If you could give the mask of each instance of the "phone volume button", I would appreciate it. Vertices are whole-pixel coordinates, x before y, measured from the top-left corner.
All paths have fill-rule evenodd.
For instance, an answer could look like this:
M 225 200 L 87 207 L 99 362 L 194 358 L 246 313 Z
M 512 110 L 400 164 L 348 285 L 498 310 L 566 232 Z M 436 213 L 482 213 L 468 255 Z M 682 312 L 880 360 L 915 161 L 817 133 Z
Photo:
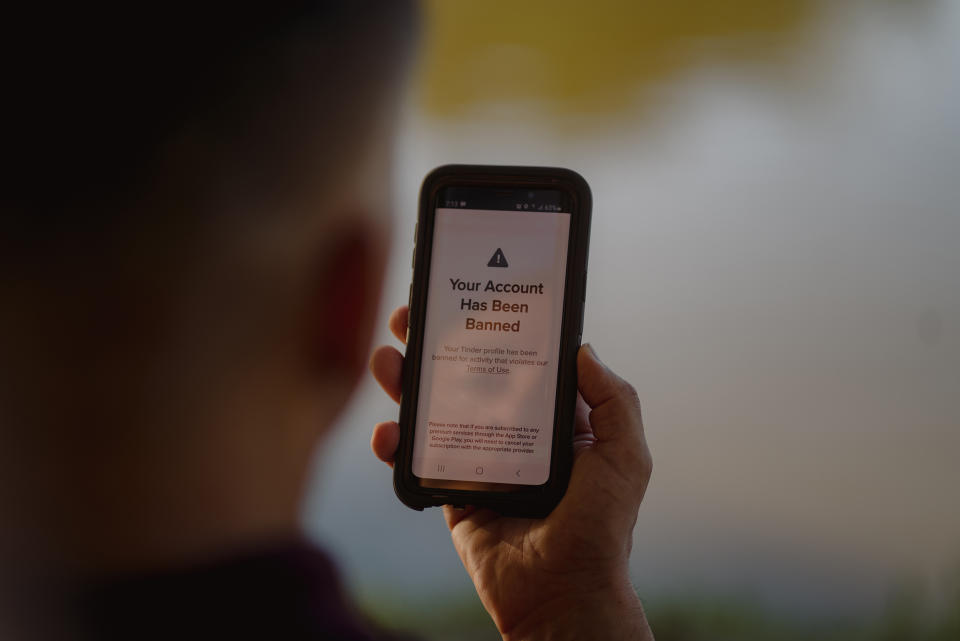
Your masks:
M 416 251 L 416 243 L 413 248 L 411 264 L 411 269 L 415 269 Z

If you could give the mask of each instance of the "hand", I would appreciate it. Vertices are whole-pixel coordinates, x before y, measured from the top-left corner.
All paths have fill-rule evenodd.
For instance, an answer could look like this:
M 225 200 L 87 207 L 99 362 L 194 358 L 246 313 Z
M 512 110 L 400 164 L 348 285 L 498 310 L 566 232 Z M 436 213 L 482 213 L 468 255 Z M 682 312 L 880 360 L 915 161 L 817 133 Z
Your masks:
M 628 579 L 628 562 L 636 516 L 651 474 L 652 461 L 644 436 L 638 395 L 632 387 L 601 363 L 590 346 L 583 346 L 578 353 L 578 393 L 574 442 L 574 463 L 567 493 L 552 513 L 545 519 L 506 518 L 488 509 L 444 507 L 444 514 L 456 549 L 482 600 L 504 639 L 652 639 L 641 605 Z M 369 361 L 372 374 L 390 397 L 399 402 L 403 356 L 394 347 L 380 346 Z M 399 425 L 393 421 L 376 424 L 370 443 L 375 455 L 391 466 L 399 440 Z M 392 332 L 403 342 L 407 331 L 407 307 L 396 309 L 388 321 Z

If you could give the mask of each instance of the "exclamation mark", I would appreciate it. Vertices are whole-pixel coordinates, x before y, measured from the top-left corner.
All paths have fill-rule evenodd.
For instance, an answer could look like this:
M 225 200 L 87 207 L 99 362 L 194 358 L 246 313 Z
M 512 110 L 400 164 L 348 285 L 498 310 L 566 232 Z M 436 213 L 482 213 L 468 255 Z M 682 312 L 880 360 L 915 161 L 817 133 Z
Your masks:
M 504 254 L 503 255 L 502 249 L 498 248 L 497 249 L 489 261 L 488 264 L 489 267 L 508 267 L 508 264 Z

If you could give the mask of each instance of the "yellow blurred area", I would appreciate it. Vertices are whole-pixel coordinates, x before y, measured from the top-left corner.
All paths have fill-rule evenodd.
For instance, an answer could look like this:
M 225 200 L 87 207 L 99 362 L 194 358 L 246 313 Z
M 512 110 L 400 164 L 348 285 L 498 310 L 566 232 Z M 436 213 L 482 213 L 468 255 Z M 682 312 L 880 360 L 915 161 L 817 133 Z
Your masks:
M 534 100 L 554 114 L 613 113 L 635 104 L 639 93 L 683 71 L 706 57 L 768 59 L 787 46 L 816 13 L 818 3 L 807 0 L 690 0 L 679 2 L 541 0 L 521 2 L 506 0 L 469 1 L 427 0 L 424 4 L 425 29 L 419 89 L 425 111 L 432 116 L 455 117 L 469 112 L 472 107 L 489 102 Z

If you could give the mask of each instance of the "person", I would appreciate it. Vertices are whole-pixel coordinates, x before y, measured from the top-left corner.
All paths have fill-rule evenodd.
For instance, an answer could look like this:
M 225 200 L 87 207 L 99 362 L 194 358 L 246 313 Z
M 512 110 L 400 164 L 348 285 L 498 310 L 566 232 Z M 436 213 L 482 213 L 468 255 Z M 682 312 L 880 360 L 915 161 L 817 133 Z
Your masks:
M 390 236 L 389 171 L 396 106 L 415 32 L 416 12 L 409 2 L 358 1 L 211 6 L 20 6 L 7 14 L 5 151 L 7 155 L 0 250 L 0 636 L 5 639 L 316 638 L 389 639 L 359 614 L 339 583 L 332 561 L 301 534 L 299 508 L 313 455 L 365 372 Z M 636 393 L 585 346 L 577 360 L 579 387 L 575 462 L 568 494 L 550 516 L 541 520 L 503 518 L 487 510 L 444 508 L 454 545 L 503 639 L 652 639 L 627 571 L 634 523 L 652 469 Z M 369 363 L 388 395 L 399 396 L 402 354 L 381 346 Z M 375 456 L 390 463 L 398 440 L 398 425 L 389 421 L 375 426 L 371 443 Z M 392 332 L 403 337 L 405 309 L 390 317 Z

